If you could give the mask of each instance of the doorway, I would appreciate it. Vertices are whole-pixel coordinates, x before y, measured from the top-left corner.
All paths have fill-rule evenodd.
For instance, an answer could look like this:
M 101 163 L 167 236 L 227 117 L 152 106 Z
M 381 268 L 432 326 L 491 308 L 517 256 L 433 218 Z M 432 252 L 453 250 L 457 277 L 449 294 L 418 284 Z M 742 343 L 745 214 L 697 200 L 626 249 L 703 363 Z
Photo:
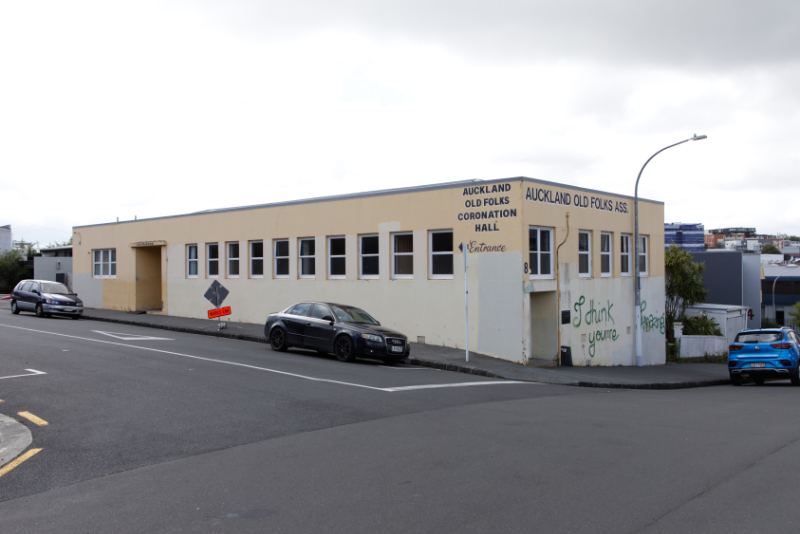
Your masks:
M 159 310 L 163 307 L 162 284 L 162 246 L 157 246 L 133 247 L 135 258 L 135 310 Z
M 530 292 L 530 335 L 531 359 L 550 362 L 558 360 L 557 331 L 559 327 L 557 315 L 557 291 L 552 291 Z

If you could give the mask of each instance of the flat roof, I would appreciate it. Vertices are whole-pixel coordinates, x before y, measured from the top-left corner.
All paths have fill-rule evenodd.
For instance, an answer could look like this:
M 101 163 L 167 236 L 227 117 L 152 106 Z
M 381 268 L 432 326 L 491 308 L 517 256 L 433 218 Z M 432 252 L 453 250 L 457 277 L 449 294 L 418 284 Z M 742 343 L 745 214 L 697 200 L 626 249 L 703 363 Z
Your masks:
M 520 181 L 555 187 L 569 188 L 574 190 L 597 194 L 608 195 L 634 200 L 633 196 L 624 195 L 537 179 L 521 176 L 501 179 L 484 180 L 475 179 L 426 185 L 338 195 L 272 203 L 227 208 L 211 209 L 195 212 L 174 215 L 77 226 L 72 228 L 84 228 L 109 225 L 136 223 L 143 221 L 148 221 L 240 211 L 326 202 L 420 192 L 466 187 L 481 184 L 493 184 L 514 181 Z M 638 201 L 664 205 L 661 201 L 646 199 L 640 197 Z

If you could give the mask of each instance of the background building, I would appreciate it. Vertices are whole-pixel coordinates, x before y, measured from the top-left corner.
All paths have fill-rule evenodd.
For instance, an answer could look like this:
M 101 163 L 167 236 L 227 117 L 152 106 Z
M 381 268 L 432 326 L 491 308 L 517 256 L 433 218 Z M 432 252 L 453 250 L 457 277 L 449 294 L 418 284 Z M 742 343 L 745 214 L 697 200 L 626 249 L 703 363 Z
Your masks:
M 705 271 L 703 275 L 704 286 L 709 291 L 705 303 L 723 305 L 747 306 L 753 314 L 748 313 L 747 328 L 759 328 L 761 323 L 761 288 L 762 270 L 759 254 L 747 254 L 740 251 L 718 250 L 711 250 L 692 254 L 695 262 L 701 262 L 705 264 Z
M 425 343 L 464 348 L 468 334 L 471 350 L 520 363 L 554 361 L 563 347 L 576 365 L 633 365 L 635 328 L 633 262 L 638 260 L 642 269 L 642 315 L 644 364 L 665 363 L 663 203 L 640 199 L 641 256 L 634 258 L 632 198 L 526 178 L 502 180 L 460 182 L 186 214 L 178 216 L 77 227 L 73 231 L 74 288 L 88 306 L 125 310 L 143 310 L 188 317 L 206 317 L 210 305 L 204 296 L 212 282 L 218 282 L 231 292 L 224 304 L 232 308 L 231 320 L 262 324 L 268 314 L 309 299 L 361 306 L 383 323 Z M 465 331 L 464 257 L 459 244 L 468 251 L 470 311 L 469 326 Z
M 13 246 L 13 237 L 12 232 L 11 225 L 6 225 L 4 226 L 0 226 L 0 253 L 6 252 L 11 250 Z
M 793 326 L 800 331 L 800 325 L 793 325 L 787 310 L 800 300 L 800 267 L 796 264 L 782 265 L 764 264 L 764 279 L 762 283 L 762 293 L 763 311 L 765 316 L 783 326 Z M 773 305 L 773 286 L 775 295 L 775 301 Z
M 37 256 L 33 258 L 33 275 L 35 279 L 56 281 L 64 284 L 71 288 L 73 287 L 72 270 L 72 246 L 65 246 L 61 247 L 54 247 L 42 249 L 41 256 Z
M 704 224 L 698 224 L 670 223 L 665 223 L 665 228 L 664 247 L 668 248 L 673 245 L 691 252 L 702 252 L 705 248 L 705 239 Z

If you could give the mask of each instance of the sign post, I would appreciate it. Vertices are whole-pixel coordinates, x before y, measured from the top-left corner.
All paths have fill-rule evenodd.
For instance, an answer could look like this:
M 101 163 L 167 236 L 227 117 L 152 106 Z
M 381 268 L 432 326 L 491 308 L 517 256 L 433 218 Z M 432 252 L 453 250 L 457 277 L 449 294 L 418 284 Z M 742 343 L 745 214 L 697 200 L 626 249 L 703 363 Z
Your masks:
M 469 310 L 468 287 L 468 275 L 467 256 L 468 252 L 467 247 L 462 242 L 459 247 L 463 254 L 464 261 L 465 283 L 465 327 L 466 349 L 466 362 L 469 362 Z
M 221 322 L 221 317 L 224 315 L 230 315 L 231 311 L 230 307 L 219 309 L 220 306 L 229 293 L 230 292 L 216 280 L 215 280 L 204 295 L 204 297 L 212 303 L 217 309 L 208 311 L 209 319 L 216 317 L 219 319 L 218 326 L 218 330 L 225 328 L 225 324 Z

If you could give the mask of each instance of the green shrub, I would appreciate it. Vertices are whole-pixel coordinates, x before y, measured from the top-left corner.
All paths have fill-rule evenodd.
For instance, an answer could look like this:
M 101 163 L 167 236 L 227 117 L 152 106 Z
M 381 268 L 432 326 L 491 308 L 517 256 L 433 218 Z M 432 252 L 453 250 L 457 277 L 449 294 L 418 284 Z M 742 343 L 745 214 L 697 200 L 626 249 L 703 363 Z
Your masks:
M 761 328 L 778 328 L 782 325 L 780 325 L 778 323 L 767 318 L 762 318 L 761 323 Z
M 683 335 L 708 336 L 723 336 L 715 320 L 704 315 L 703 316 L 693 317 L 683 317 Z

